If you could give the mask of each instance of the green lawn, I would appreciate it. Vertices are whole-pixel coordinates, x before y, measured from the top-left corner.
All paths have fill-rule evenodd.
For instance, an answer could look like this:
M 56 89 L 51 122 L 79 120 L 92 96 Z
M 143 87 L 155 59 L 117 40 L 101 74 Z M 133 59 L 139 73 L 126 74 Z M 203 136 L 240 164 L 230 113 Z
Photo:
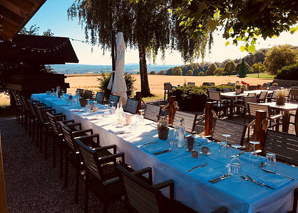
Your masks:
M 259 78 L 264 79 L 272 79 L 273 80 L 274 79 L 274 75 L 270 75 L 265 73 L 260 73 L 259 76 Z M 256 73 L 252 74 L 247 74 L 247 77 L 250 78 L 258 78 L 258 74 Z

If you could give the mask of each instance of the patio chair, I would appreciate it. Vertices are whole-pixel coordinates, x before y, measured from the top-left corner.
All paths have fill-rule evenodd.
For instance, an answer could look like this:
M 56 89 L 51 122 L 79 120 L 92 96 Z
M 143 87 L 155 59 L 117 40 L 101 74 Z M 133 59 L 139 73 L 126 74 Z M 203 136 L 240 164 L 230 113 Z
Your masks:
M 106 213 L 108 209 L 108 205 L 112 202 L 122 199 L 121 198 L 124 194 L 123 188 L 119 179 L 119 175 L 116 169 L 117 164 L 125 165 L 124 153 L 119 153 L 99 158 L 97 151 L 105 149 L 105 147 L 101 147 L 93 149 L 87 146 L 80 140 L 76 140 L 78 147 L 80 156 L 82 160 L 86 175 L 85 178 L 85 201 L 84 212 L 87 213 L 88 211 L 88 204 L 89 190 L 104 204 L 103 212 Z M 103 166 L 107 164 L 109 162 L 109 171 L 104 171 Z
M 87 146 L 91 148 L 102 148 L 96 151 L 98 157 L 101 157 L 111 155 L 111 153 L 107 150 L 109 149 L 113 149 L 115 155 L 116 151 L 116 145 L 113 145 L 105 147 L 100 147 L 99 136 L 98 134 L 93 134 L 93 130 L 92 129 L 88 129 L 84 130 L 74 131 L 68 127 L 73 126 L 71 125 L 65 125 L 63 122 L 59 122 L 60 128 L 61 126 L 61 131 L 67 147 L 66 149 L 65 168 L 65 172 L 64 187 L 67 188 L 68 184 L 68 165 L 69 163 L 73 166 L 76 171 L 75 194 L 75 203 L 78 203 L 79 189 L 79 181 L 80 175 L 84 169 L 82 165 L 82 160 L 79 155 L 79 150 L 77 144 L 75 140 L 78 139 Z M 94 139 L 96 139 L 96 142 L 94 142 Z M 88 133 L 91 135 L 86 135 Z
M 245 97 L 241 97 L 243 98 L 243 102 L 234 104 L 235 108 L 236 106 L 238 110 L 236 111 L 241 111 L 242 109 L 244 118 L 244 124 L 246 123 L 248 108 L 248 103 L 257 103 L 257 97 L 255 96 L 249 96 Z
M 195 127 L 197 116 L 197 114 L 193 114 L 180 111 L 176 111 L 174 116 L 174 120 L 173 125 L 174 127 L 180 120 L 184 119 L 185 131 L 191 133 L 195 133 Z
M 164 100 L 168 99 L 167 100 L 169 99 L 169 93 L 172 89 L 172 84 L 170 82 L 166 82 L 165 84 L 164 82 Z
M 83 94 L 84 90 L 84 89 L 77 88 L 76 93 L 78 92 L 79 94 Z
M 220 120 L 221 119 L 216 119 L 214 125 L 213 131 L 211 136 L 204 136 L 213 141 L 219 142 L 222 141 L 226 141 L 226 138 L 221 135 L 226 134 L 228 134 L 232 136 L 228 138 L 228 144 L 238 144 L 243 146 L 244 144 L 244 139 L 247 127 L 247 125 L 240 124 L 228 121 Z
M 289 102 L 292 103 L 297 103 L 298 101 L 298 89 L 291 89 L 289 93 Z
M 221 98 L 220 93 L 219 91 L 208 91 L 208 96 L 211 101 L 213 101 L 214 105 L 214 109 L 217 113 L 218 116 L 220 116 L 220 111 L 222 111 L 226 114 L 227 114 L 227 110 L 229 106 L 228 104 L 228 100 L 224 99 Z M 231 111 L 230 113 L 232 113 Z
M 221 90 L 225 93 L 226 92 L 232 92 L 232 89 L 230 88 L 224 88 Z
M 267 99 L 266 97 L 267 101 L 268 102 L 272 102 L 276 101 L 277 96 L 277 92 L 276 94 L 277 90 L 274 90 L 270 95 L 269 93 Z
M 266 98 L 268 93 L 267 91 L 262 91 L 258 97 L 258 103 L 265 103 L 266 102 Z
M 103 104 L 104 98 L 104 93 L 102 92 L 98 92 L 96 93 L 95 102 L 96 100 L 99 104 Z
M 110 94 L 108 101 L 108 105 L 110 105 L 112 101 L 115 105 L 116 106 L 119 101 L 120 96 L 119 98 L 119 96 L 111 95 Z
M 146 106 L 144 114 L 144 118 L 154 121 L 157 121 L 159 116 L 160 116 L 161 112 L 161 108 L 163 107 L 159 106 L 158 106 L 150 104 L 146 104 Z
M 249 91 L 256 90 L 258 90 L 258 86 L 256 85 L 250 85 L 249 87 Z
M 257 96 L 256 93 L 248 93 L 248 97 L 256 97 Z
M 188 82 L 187 85 L 195 85 L 195 82 Z
M 120 174 L 120 179 L 125 192 L 125 200 L 130 212 L 133 210 L 136 212 L 158 212 L 163 213 L 172 212 L 195 213 L 195 211 L 187 207 L 174 199 L 174 181 L 170 179 L 160 183 L 152 185 L 152 169 L 149 167 L 133 172 L 128 172 L 125 168 L 121 166 L 117 166 Z M 170 198 L 165 197 L 160 190 L 165 188 L 169 188 Z M 222 212 L 223 213 L 228 211 L 228 208 L 222 207 L 212 212 L 214 213 L 216 212 L 218 213 Z M 148 179 L 141 175 L 148 173 Z M 151 209 L 153 211 L 147 211 Z
M 16 120 L 19 124 L 21 122 L 21 118 L 22 106 L 20 99 L 18 98 L 16 93 L 14 92 L 12 92 L 12 95 L 14 99 L 16 106 Z
M 140 101 L 132 99 L 128 99 L 126 104 L 124 108 L 124 111 L 127 112 L 134 114 L 136 114 L 138 110 L 138 108 Z

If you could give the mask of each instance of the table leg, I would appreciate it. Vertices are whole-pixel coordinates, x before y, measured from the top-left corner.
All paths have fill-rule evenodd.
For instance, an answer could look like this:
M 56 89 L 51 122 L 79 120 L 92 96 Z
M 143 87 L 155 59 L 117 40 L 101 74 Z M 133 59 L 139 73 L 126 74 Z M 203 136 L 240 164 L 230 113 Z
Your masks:
M 287 110 L 284 111 L 283 122 L 282 127 L 282 131 L 287 133 L 288 132 L 289 124 L 289 111 Z
M 233 114 L 234 104 L 233 106 L 234 99 L 231 98 L 230 101 L 230 110 L 229 119 L 233 119 Z

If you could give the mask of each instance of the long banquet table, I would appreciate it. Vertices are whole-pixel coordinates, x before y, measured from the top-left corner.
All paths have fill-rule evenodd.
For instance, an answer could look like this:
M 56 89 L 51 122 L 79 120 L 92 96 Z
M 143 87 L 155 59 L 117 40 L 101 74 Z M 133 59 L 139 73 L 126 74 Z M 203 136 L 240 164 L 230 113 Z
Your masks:
M 272 174 L 265 173 L 259 168 L 251 168 L 248 160 L 249 152 L 239 157 L 242 162 L 244 176 L 248 174 L 253 178 L 263 182 L 275 188 L 274 190 L 260 186 L 248 181 L 234 182 L 230 179 L 223 180 L 214 184 L 210 183 L 209 180 L 224 174 L 228 173 L 228 165 L 231 160 L 219 156 L 217 143 L 209 142 L 205 139 L 200 137 L 196 137 L 196 143 L 206 145 L 213 151 L 209 156 L 201 155 L 197 158 L 192 158 L 189 152 L 182 148 L 175 151 L 157 155 L 152 154 L 169 148 L 169 141 L 173 139 L 173 130 L 170 131 L 168 140 L 163 141 L 158 139 L 158 135 L 156 127 L 151 121 L 146 120 L 142 123 L 138 123 L 137 130 L 131 133 L 128 126 L 118 128 L 116 124 L 116 117 L 103 118 L 104 106 L 99 105 L 99 111 L 95 113 L 90 113 L 83 111 L 79 105 L 67 105 L 66 102 L 44 94 L 33 94 L 32 98 L 52 107 L 58 112 L 64 113 L 68 119 L 73 119 L 77 122 L 81 122 L 83 128 L 91 128 L 100 135 L 100 142 L 102 146 L 113 144 L 117 145 L 118 150 L 125 153 L 126 162 L 131 165 L 133 169 L 140 169 L 148 166 L 153 168 L 154 183 L 158 183 L 172 178 L 175 182 L 175 199 L 199 212 L 210 212 L 218 207 L 225 206 L 229 209 L 229 212 L 247 212 L 251 213 L 258 212 L 287 212 L 292 207 L 294 189 L 298 187 L 298 168 L 292 167 L 281 163 L 277 163 L 276 168 L 279 173 L 295 178 L 294 181 Z M 190 172 L 188 170 L 198 165 L 208 162 L 207 166 L 203 168 L 198 168 Z M 156 142 L 156 144 L 144 145 L 150 142 Z M 168 191 L 164 189 L 163 193 L 167 195 Z M 239 150 L 233 150 L 234 153 Z

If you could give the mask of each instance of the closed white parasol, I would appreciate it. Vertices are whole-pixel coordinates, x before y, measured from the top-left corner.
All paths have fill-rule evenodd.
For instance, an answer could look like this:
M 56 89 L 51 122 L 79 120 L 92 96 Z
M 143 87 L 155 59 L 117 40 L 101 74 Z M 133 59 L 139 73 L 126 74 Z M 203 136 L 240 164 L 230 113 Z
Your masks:
M 123 74 L 125 57 L 124 59 L 125 53 L 125 44 L 123 34 L 122 32 L 118 32 L 117 36 L 116 45 L 116 51 L 117 53 L 115 66 L 114 77 L 114 82 L 113 79 L 113 74 L 111 77 L 108 85 L 108 89 L 113 90 L 110 92 L 114 95 L 116 95 L 120 96 L 120 101 L 122 101 L 124 105 L 125 104 L 127 100 L 127 92 L 126 94 L 127 89 Z

